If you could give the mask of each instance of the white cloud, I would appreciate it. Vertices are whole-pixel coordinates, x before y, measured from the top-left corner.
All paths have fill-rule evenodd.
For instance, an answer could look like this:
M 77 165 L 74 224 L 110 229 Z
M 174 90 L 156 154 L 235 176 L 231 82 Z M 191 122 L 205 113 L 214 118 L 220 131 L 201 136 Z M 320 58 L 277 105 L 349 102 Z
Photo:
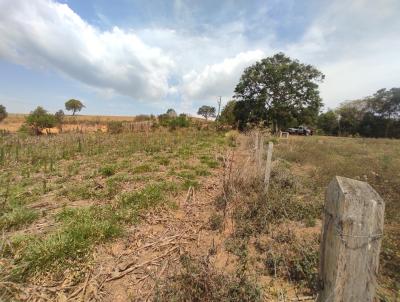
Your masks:
M 193 70 L 183 76 L 182 94 L 184 95 L 184 99 L 202 100 L 213 99 L 218 96 L 231 97 L 233 94 L 234 89 L 240 78 L 245 68 L 251 65 L 264 56 L 264 52 L 260 50 L 256 50 L 254 51 L 242 52 L 232 58 L 228 58 L 217 64 L 207 65 L 200 71 L 195 71 Z
M 27 66 L 55 70 L 91 87 L 107 96 L 106 101 L 110 101 L 117 94 L 130 96 L 135 100 L 151 101 L 153 105 L 172 103 L 186 111 L 194 111 L 193 104 L 197 102 L 213 102 L 220 95 L 227 99 L 233 95 L 233 91 L 245 67 L 264 57 L 281 51 L 306 63 L 311 63 L 325 73 L 327 79 L 321 86 L 321 93 L 326 104 L 331 107 L 346 99 L 363 97 L 382 87 L 399 86 L 400 62 L 398 55 L 400 51 L 400 19 L 397 15 L 400 10 L 400 0 L 333 0 L 319 6 L 314 16 L 308 15 L 303 34 L 298 37 L 285 36 L 290 24 L 301 12 L 295 10 L 294 1 L 289 1 L 293 7 L 287 14 L 276 16 L 268 12 L 282 5 L 281 1 L 268 1 L 250 16 L 240 12 L 240 5 L 229 1 L 225 5 L 233 5 L 238 14 L 214 24 L 201 23 L 191 2 L 180 0 L 173 1 L 173 13 L 177 21 L 174 28 L 146 25 L 133 31 L 116 27 L 103 31 L 89 24 L 67 6 L 51 0 L 0 0 L 0 58 Z M 105 15 L 97 14 L 106 27 L 113 23 Z M 279 25 L 286 24 L 285 31 L 278 30 Z
M 360 0 L 349 1 L 345 0 L 336 0 L 325 6 L 309 27 L 299 42 L 287 46 L 286 52 L 303 61 L 316 65 L 326 76 L 325 82 L 321 86 L 321 94 L 326 105 L 331 108 L 336 106 L 344 100 L 360 98 L 370 95 L 379 89 L 384 87 L 388 88 L 400 86 L 400 82 L 397 76 L 400 72 L 400 62 L 398 58 L 400 51 L 400 19 L 397 15 L 400 10 L 400 0 L 382 0 L 378 1 Z
M 168 78 L 175 63 L 161 49 L 146 45 L 135 33 L 125 31 L 115 26 L 109 31 L 101 31 L 85 22 L 66 5 L 47 0 L 14 0 L 0 2 L 0 57 L 22 65 L 53 69 L 95 88 L 133 97 L 137 100 L 158 100 L 165 97 L 169 91 Z

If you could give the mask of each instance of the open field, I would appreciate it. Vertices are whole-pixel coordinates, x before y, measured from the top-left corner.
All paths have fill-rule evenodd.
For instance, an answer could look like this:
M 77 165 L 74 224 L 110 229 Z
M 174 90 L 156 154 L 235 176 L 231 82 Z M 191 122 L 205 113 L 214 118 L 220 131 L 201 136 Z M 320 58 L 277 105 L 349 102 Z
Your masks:
M 263 172 L 258 171 L 253 152 L 254 143 L 253 134 L 226 133 L 188 128 L 169 131 L 161 127 L 150 132 L 112 134 L 102 133 L 68 133 L 54 136 L 26 137 L 7 135 L 0 137 L 0 195 L 1 209 L 0 226 L 3 232 L 0 254 L 0 299 L 32 300 L 139 301 L 186 301 L 188 296 L 203 301 L 294 301 L 300 297 L 312 297 L 316 294 L 319 239 L 325 187 L 336 174 L 366 181 L 376 189 L 386 202 L 385 228 L 381 258 L 378 295 L 382 301 L 395 301 L 399 294 L 400 228 L 400 140 L 322 137 L 291 137 L 287 141 L 265 136 L 265 142 L 275 141 L 270 189 L 266 197 L 262 191 Z
M 106 124 L 111 121 L 126 122 L 136 122 L 141 120 L 140 115 L 139 117 L 131 116 L 106 116 L 84 115 L 79 115 L 73 116 L 69 115 L 65 115 L 63 128 L 65 132 L 76 130 L 77 128 L 85 132 L 89 131 L 94 132 L 95 126 L 99 127 Z M 0 130 L 5 130 L 11 132 L 17 132 L 22 125 L 25 121 L 27 114 L 9 114 L 7 118 L 0 123 Z
M 180 192 L 186 192 L 189 187 L 197 187 L 201 183 L 201 179 L 212 173 L 213 169 L 220 166 L 216 156 L 226 143 L 224 137 L 212 132 L 200 132 L 188 129 L 177 132 L 162 130 L 154 132 L 149 136 L 144 133 L 115 135 L 101 134 L 66 134 L 50 137 L 32 137 L 20 138 L 13 136 L 1 137 L 0 149 L 2 212 L 0 224 L 6 238 L 1 251 L 2 259 L 1 278 L 22 282 L 47 271 L 60 272 L 85 260 L 94 245 L 123 235 L 127 226 L 134 224 L 139 220 L 140 213 L 158 205 L 169 208 L 176 207 L 176 198 Z

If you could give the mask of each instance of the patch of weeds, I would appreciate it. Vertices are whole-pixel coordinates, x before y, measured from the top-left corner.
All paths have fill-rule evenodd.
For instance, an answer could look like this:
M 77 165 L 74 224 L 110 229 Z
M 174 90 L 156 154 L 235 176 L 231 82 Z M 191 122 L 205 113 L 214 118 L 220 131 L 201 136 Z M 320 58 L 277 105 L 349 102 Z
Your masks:
M 225 136 L 228 146 L 233 147 L 235 147 L 237 144 L 237 139 L 239 135 L 239 132 L 234 130 L 232 130 L 225 133 Z
M 126 207 L 133 208 L 137 210 L 146 209 L 152 206 L 156 206 L 162 202 L 167 200 L 167 192 L 175 192 L 177 189 L 176 185 L 173 183 L 162 182 L 164 183 L 159 183 L 151 184 L 147 186 L 141 190 L 137 192 L 129 192 L 121 194 L 118 199 L 120 205 Z
M 61 213 L 57 215 L 57 219 L 62 223 L 62 227 L 55 232 L 50 234 L 43 238 L 36 237 L 27 244 L 16 261 L 17 266 L 13 273 L 14 278 L 23 278 L 41 271 L 46 271 L 64 268 L 69 261 L 82 260 L 87 256 L 87 253 L 94 244 L 108 240 L 121 234 L 122 230 L 117 213 L 110 206 L 105 207 L 94 207 L 75 209 L 64 209 Z
M 154 301 L 158 302 L 167 301 L 174 301 L 178 302 L 191 301 L 202 301 L 209 302 L 213 301 L 217 302 L 228 301 L 236 302 L 243 301 L 252 301 L 257 302 L 262 300 L 261 290 L 254 281 L 244 274 L 238 274 L 230 275 L 221 273 L 215 270 L 207 260 L 195 260 L 184 254 L 180 259 L 182 267 L 181 271 L 177 274 L 169 278 L 162 284 L 156 288 Z
M 225 250 L 237 256 L 242 259 L 246 258 L 248 253 L 248 240 L 245 238 L 241 238 L 235 235 L 233 235 L 225 240 Z
M 198 181 L 194 180 L 186 179 L 182 184 L 182 189 L 187 190 L 191 187 L 196 188 L 198 188 L 199 184 Z
M 105 166 L 104 166 L 99 169 L 99 173 L 103 176 L 105 177 L 109 177 L 115 174 L 116 171 L 116 167 L 113 165 L 107 165 Z
M 207 167 L 203 166 L 197 166 L 196 165 L 195 170 L 196 175 L 201 176 L 208 176 L 212 174 L 208 171 Z
M 211 157 L 207 155 L 203 155 L 199 157 L 201 163 L 205 164 L 210 168 L 217 168 L 219 165 L 218 161 L 215 161 L 217 160 L 211 158 Z
M 177 173 L 176 174 L 176 175 L 186 180 L 195 180 L 196 178 L 196 173 L 192 171 L 188 170 L 183 170 L 185 171 L 181 171 Z
M 385 272 L 385 275 L 393 279 L 393 283 L 397 282 L 400 286 L 400 273 L 399 275 L 400 267 L 400 254 L 399 250 L 400 234 L 396 229 L 392 229 L 385 232 L 382 243 L 381 261 L 380 265 Z
M 315 227 L 316 223 L 316 219 L 313 217 L 309 217 L 311 216 L 307 217 L 306 216 L 304 223 L 305 221 L 305 226 L 308 227 Z
M 158 164 L 165 166 L 168 166 L 170 164 L 170 160 L 168 158 L 160 156 L 161 157 L 156 158 Z
M 227 199 L 224 194 L 221 194 L 217 196 L 214 202 L 215 208 L 218 210 L 225 210 L 227 205 Z
M 233 212 L 233 217 L 235 220 L 235 232 L 236 236 L 245 238 L 257 234 L 265 232 L 267 230 L 268 224 L 271 219 L 271 213 L 268 204 L 262 194 L 258 196 L 249 197 L 249 200 L 241 206 L 236 207 Z
M 318 271 L 319 251 L 317 242 L 304 243 L 295 242 L 289 245 L 284 245 L 276 246 L 276 248 L 271 248 L 267 251 L 265 261 L 265 266 L 269 274 L 284 278 L 292 282 L 300 283 L 301 285 L 305 286 L 313 293 L 317 292 L 318 280 Z
M 191 156 L 193 155 L 193 151 L 188 147 L 190 146 L 184 146 L 180 148 L 177 151 L 177 156 L 178 156 L 182 159 L 187 159 Z
M 117 178 L 109 178 L 108 180 L 107 178 L 106 185 L 104 195 L 109 198 L 111 199 L 112 198 L 116 195 L 117 195 L 121 187 L 121 184 L 119 179 Z
M 147 164 L 144 164 L 140 165 L 132 169 L 132 172 L 135 173 L 144 173 L 153 172 L 155 169 L 151 165 Z
M 67 197 L 70 201 L 74 201 L 82 199 L 89 199 L 93 196 L 93 192 L 92 192 L 90 183 L 86 182 L 82 182 L 84 183 L 78 183 L 70 184 L 66 187 L 64 188 L 60 191 L 58 193 L 59 196 L 63 196 Z
M 25 225 L 27 225 L 31 223 L 38 218 L 39 214 L 35 211 L 21 206 L 22 207 L 16 207 L 11 209 L 11 211 L 4 213 L 0 218 L 0 229 L 10 230 L 11 229 L 17 229 Z
M 73 162 L 67 166 L 67 174 L 70 176 L 78 175 L 80 170 L 81 170 L 81 163 L 79 162 Z
M 222 230 L 224 218 L 223 216 L 217 213 L 213 213 L 209 218 L 209 225 L 210 229 L 215 231 L 216 230 Z

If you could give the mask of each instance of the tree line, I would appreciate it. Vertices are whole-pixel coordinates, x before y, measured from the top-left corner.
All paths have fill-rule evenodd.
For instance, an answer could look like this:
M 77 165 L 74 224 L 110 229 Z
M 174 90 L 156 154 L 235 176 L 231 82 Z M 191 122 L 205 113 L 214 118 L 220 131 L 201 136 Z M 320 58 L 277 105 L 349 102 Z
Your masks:
M 243 130 L 254 127 L 269 127 L 273 132 L 303 125 L 311 127 L 326 135 L 358 135 L 368 137 L 387 137 L 400 138 L 400 88 L 384 89 L 379 90 L 375 94 L 364 99 L 346 102 L 336 109 L 321 113 L 323 106 L 319 91 L 319 83 L 323 82 L 325 76 L 312 65 L 302 63 L 297 60 L 293 60 L 282 53 L 278 53 L 271 57 L 266 58 L 245 69 L 234 91 L 234 98 L 226 104 L 217 120 L 219 122 Z
M 377 137 L 400 138 L 400 88 L 392 88 L 390 89 L 381 89 L 371 96 L 358 100 L 348 101 L 342 104 L 335 110 L 330 110 L 319 115 L 317 125 L 320 130 L 325 134 L 330 135 L 342 135 L 346 136 L 353 135 L 358 135 L 366 137 Z
M 235 88 L 233 100 L 228 102 L 216 119 L 217 123 L 231 126 L 240 130 L 244 130 L 254 127 L 268 127 L 274 132 L 302 125 L 311 127 L 326 135 L 337 135 L 375 137 L 387 137 L 400 138 L 400 88 L 384 89 L 379 90 L 373 95 L 363 99 L 345 102 L 336 109 L 321 113 L 323 105 L 319 90 L 319 85 L 325 78 L 324 74 L 313 66 L 291 58 L 282 53 L 278 53 L 270 57 L 265 58 L 246 68 Z M 44 128 L 50 128 L 61 123 L 65 112 L 61 110 L 54 114 L 49 113 L 41 107 L 37 107 L 26 119 L 26 124 L 33 128 L 37 133 Z M 175 110 L 169 109 L 166 113 L 159 116 L 159 121 L 163 124 L 173 127 L 187 125 L 187 120 L 185 115 L 177 116 Z M 65 109 L 74 115 L 85 107 L 79 100 L 71 99 L 65 103 Z M 197 113 L 206 119 L 217 116 L 215 107 L 204 105 L 199 108 Z M 7 116 L 4 106 L 0 106 L 0 121 Z
M 54 114 L 50 113 L 42 107 L 38 106 L 35 110 L 31 111 L 29 115 L 25 119 L 25 123 L 20 130 L 28 132 L 32 131 L 33 133 L 37 135 L 41 134 L 41 130 L 47 128 L 51 128 L 62 125 L 65 114 L 63 110 L 59 110 Z M 75 99 L 71 99 L 64 103 L 66 111 L 71 111 L 73 115 L 85 108 L 84 104 L 80 101 Z M 5 119 L 8 115 L 5 106 L 0 105 L 0 122 Z

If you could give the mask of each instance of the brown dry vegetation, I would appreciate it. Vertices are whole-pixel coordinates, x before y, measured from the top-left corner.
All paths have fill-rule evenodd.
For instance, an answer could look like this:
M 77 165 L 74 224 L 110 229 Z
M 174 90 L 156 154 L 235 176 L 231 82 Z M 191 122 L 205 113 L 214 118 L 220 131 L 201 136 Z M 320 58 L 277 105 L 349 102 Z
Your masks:
M 95 132 L 100 130 L 101 126 L 105 126 L 110 122 L 118 122 L 127 123 L 138 122 L 151 118 L 148 116 L 106 116 L 84 115 L 75 115 L 77 116 L 66 115 L 64 119 L 63 131 L 68 132 L 72 131 L 81 132 Z M 17 132 L 25 121 L 27 114 L 14 114 L 10 113 L 7 118 L 0 123 L 0 130 L 3 130 L 11 132 Z
M 0 253 L 0 299 L 32 300 L 85 301 L 294 301 L 314 298 L 317 291 L 318 250 L 322 208 L 326 186 L 335 174 L 367 181 L 379 192 L 386 202 L 385 234 L 383 242 L 378 294 L 381 301 L 395 301 L 399 288 L 399 259 L 400 142 L 395 140 L 321 137 L 291 137 L 288 141 L 265 137 L 265 145 L 270 139 L 275 142 L 270 189 L 266 196 L 263 191 L 263 173 L 254 150 L 254 133 L 242 135 L 232 132 L 226 134 L 194 128 L 171 131 L 160 128 L 145 133 L 124 133 L 113 135 L 103 133 L 63 134 L 52 137 L 20 137 L 12 135 L 0 137 L 1 197 L 2 214 L 0 221 L 3 235 Z

